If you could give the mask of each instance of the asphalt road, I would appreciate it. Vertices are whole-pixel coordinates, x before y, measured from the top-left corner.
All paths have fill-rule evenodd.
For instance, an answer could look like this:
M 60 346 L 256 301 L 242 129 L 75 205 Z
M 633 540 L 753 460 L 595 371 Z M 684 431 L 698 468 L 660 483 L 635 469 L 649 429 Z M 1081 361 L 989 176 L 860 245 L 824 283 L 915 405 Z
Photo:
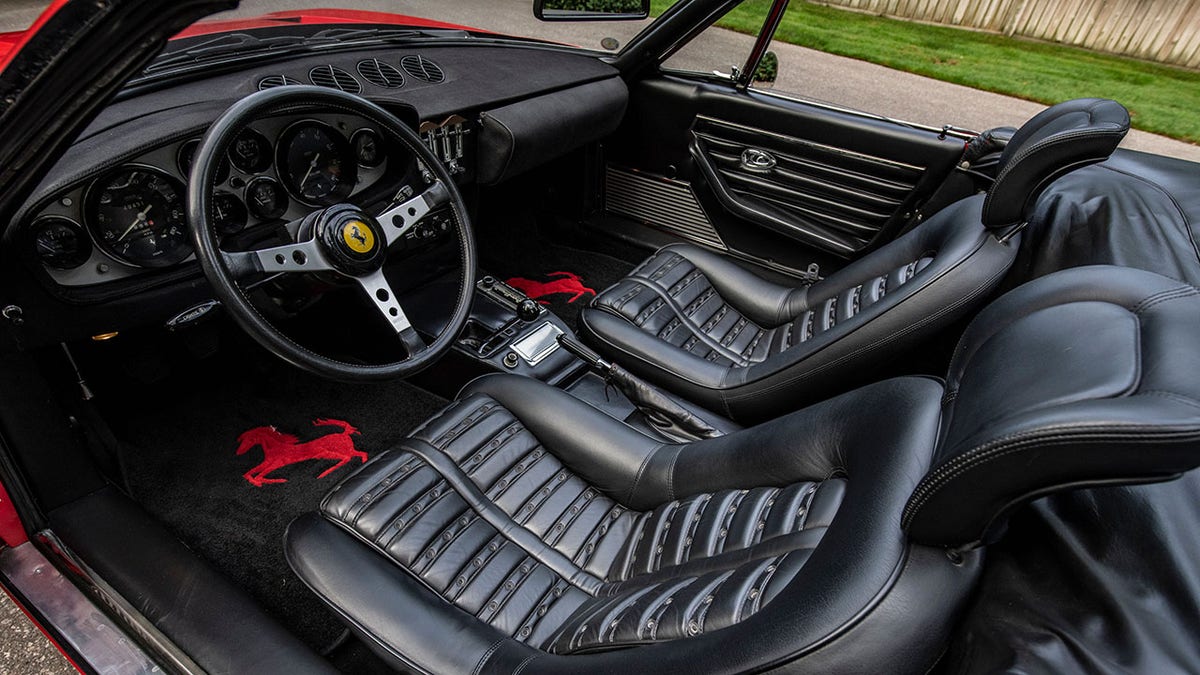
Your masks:
M 67 660 L 13 602 L 6 594 L 0 592 L 0 672 L 9 675 L 63 675 L 76 672 Z

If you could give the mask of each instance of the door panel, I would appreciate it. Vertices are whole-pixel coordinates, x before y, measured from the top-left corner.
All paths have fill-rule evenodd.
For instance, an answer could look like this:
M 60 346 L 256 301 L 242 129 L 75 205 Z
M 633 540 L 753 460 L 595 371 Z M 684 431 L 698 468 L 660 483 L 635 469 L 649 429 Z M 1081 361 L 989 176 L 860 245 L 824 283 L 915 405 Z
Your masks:
M 689 150 L 723 206 L 731 212 L 809 244 L 827 247 L 837 253 L 851 254 L 866 247 L 899 211 L 921 178 L 923 168 L 802 139 L 700 116 L 694 122 Z
M 926 129 L 753 91 L 738 91 L 729 85 L 665 75 L 638 83 L 631 90 L 630 112 L 608 151 L 609 176 L 637 173 L 644 179 L 660 179 L 678 195 L 681 184 L 689 186 L 716 241 L 739 254 L 801 269 L 811 260 L 852 259 L 890 240 L 903 228 L 912 212 L 941 184 L 961 155 L 964 140 Z M 610 182 L 610 209 L 660 228 L 674 217 L 666 207 L 653 212 L 653 218 L 629 213 L 627 188 Z M 642 197 L 655 200 L 653 183 L 641 184 Z M 714 237 L 710 236 L 699 242 L 713 247 Z M 689 237 L 668 226 L 676 236 Z

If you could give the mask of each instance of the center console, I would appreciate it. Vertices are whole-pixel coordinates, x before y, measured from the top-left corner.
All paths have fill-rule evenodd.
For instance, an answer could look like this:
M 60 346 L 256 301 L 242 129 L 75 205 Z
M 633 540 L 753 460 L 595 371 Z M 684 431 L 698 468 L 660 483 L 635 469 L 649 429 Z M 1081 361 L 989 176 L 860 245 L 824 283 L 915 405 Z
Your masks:
M 471 313 L 451 352 L 440 362 L 436 372 L 420 378 L 420 384 L 445 397 L 453 397 L 462 385 L 478 376 L 493 372 L 504 372 L 536 378 L 554 386 L 562 386 L 587 370 L 587 365 L 559 346 L 557 338 L 561 335 L 573 335 L 571 329 L 558 317 L 520 291 L 490 275 L 483 275 L 477 281 Z
M 490 366 L 493 370 L 529 376 L 556 385 L 585 368 L 584 364 L 560 347 L 557 340 L 559 335 L 572 333 L 561 319 L 518 290 L 493 276 L 483 276 L 476 283 L 476 297 L 470 318 L 455 348 L 469 354 Z
M 723 435 L 739 428 L 736 424 L 662 391 L 601 359 L 576 340 L 573 331 L 559 317 L 524 294 L 496 277 L 483 273 L 476 283 L 471 313 L 453 347 L 437 366 L 418 375 L 416 381 L 419 386 L 452 400 L 470 380 L 491 373 L 508 373 L 531 377 L 561 388 L 588 404 L 644 433 L 668 442 L 695 438 L 695 428 L 707 429 L 703 436 Z M 692 432 L 679 426 L 680 418 L 691 419 Z

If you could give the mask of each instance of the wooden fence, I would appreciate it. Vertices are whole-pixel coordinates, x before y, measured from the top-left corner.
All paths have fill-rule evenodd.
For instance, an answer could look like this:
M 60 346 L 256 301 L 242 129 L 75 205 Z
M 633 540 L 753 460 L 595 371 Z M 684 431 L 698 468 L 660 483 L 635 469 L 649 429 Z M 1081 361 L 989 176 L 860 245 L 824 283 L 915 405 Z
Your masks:
M 1200 67 L 1200 0 L 811 0 L 819 3 L 901 18 L 984 30 L 1051 41 L 1194 68 Z

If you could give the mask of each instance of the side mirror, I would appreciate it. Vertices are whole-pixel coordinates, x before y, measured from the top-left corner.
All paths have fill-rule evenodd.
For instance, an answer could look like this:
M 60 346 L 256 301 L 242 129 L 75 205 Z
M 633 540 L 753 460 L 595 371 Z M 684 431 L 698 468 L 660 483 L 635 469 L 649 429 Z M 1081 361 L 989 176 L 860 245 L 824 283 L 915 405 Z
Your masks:
M 534 0 L 533 9 L 535 17 L 542 21 L 609 21 L 646 19 L 650 12 L 650 0 Z

